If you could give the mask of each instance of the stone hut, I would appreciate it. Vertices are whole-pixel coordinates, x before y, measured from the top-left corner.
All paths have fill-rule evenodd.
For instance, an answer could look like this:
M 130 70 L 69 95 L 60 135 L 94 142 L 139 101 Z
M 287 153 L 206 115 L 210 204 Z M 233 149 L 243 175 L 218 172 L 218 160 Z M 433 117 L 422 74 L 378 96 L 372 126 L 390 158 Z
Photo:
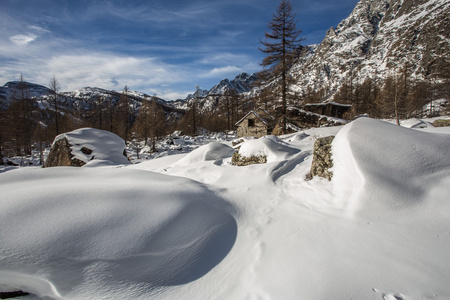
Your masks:
M 261 108 L 256 109 L 258 110 L 252 110 L 240 120 L 236 123 L 237 131 L 237 137 L 257 137 L 257 138 L 271 134 L 274 124 L 274 117 L 270 115 L 267 111 Z

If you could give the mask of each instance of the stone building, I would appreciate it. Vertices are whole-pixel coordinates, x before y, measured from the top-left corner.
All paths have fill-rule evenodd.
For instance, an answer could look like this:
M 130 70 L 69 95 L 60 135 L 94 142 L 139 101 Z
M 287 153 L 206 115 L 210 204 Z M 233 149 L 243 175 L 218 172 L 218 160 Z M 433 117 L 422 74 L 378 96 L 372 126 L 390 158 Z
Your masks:
M 265 110 L 261 108 L 256 109 L 258 110 L 252 110 L 240 120 L 236 123 L 237 131 L 237 137 L 244 137 L 248 136 L 257 137 L 257 138 L 271 134 L 274 124 L 275 119 Z

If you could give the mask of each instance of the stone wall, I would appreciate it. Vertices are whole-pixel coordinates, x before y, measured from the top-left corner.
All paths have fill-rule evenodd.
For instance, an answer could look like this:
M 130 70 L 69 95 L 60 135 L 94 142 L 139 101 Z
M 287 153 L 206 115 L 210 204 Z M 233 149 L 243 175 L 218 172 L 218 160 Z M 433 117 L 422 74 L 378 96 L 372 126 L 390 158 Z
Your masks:
M 267 129 L 268 129 L 266 124 L 259 118 L 254 115 L 255 114 L 250 114 L 247 118 L 240 123 L 237 129 L 237 137 L 257 137 L 257 138 L 265 136 L 268 134 Z

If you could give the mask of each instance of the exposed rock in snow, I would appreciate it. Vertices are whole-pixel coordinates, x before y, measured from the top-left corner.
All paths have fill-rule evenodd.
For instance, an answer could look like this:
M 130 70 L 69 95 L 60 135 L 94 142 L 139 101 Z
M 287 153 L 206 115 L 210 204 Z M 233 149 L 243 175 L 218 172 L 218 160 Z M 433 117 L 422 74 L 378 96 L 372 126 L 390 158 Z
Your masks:
M 246 166 L 254 164 L 263 164 L 267 162 L 267 157 L 263 155 L 253 155 L 248 157 L 244 156 L 238 153 L 240 152 L 235 152 L 232 157 L 232 162 L 231 160 L 232 165 L 239 166 Z
M 313 154 L 313 159 L 311 167 L 310 178 L 317 176 L 325 178 L 331 180 L 333 174 L 330 170 L 333 166 L 332 153 L 331 144 L 335 136 L 329 136 L 327 137 L 323 137 L 317 139 L 314 145 Z
M 434 127 L 445 127 L 450 126 L 450 119 L 439 119 L 437 120 L 432 123 Z
M 68 142 L 67 138 L 64 137 L 55 141 L 52 146 L 51 150 L 44 164 L 44 167 L 70 166 L 77 167 L 81 167 L 87 163 L 73 156 L 71 148 L 72 145 Z

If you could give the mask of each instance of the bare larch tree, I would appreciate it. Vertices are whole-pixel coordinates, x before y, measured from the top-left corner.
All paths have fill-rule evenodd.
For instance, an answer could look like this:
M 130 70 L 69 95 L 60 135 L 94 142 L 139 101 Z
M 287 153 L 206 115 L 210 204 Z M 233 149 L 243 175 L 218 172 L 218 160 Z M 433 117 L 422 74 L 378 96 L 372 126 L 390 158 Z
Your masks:
M 265 32 L 265 41 L 259 40 L 263 47 L 258 47 L 266 55 L 261 64 L 264 67 L 270 67 L 270 71 L 272 75 L 277 77 L 281 75 L 281 88 L 283 133 L 286 133 L 286 116 L 288 81 L 287 77 L 290 66 L 298 51 L 301 47 L 300 43 L 303 39 L 298 38 L 302 31 L 296 29 L 296 14 L 292 12 L 292 4 L 288 1 L 282 0 L 275 13 L 272 20 L 268 25 L 269 32 Z

